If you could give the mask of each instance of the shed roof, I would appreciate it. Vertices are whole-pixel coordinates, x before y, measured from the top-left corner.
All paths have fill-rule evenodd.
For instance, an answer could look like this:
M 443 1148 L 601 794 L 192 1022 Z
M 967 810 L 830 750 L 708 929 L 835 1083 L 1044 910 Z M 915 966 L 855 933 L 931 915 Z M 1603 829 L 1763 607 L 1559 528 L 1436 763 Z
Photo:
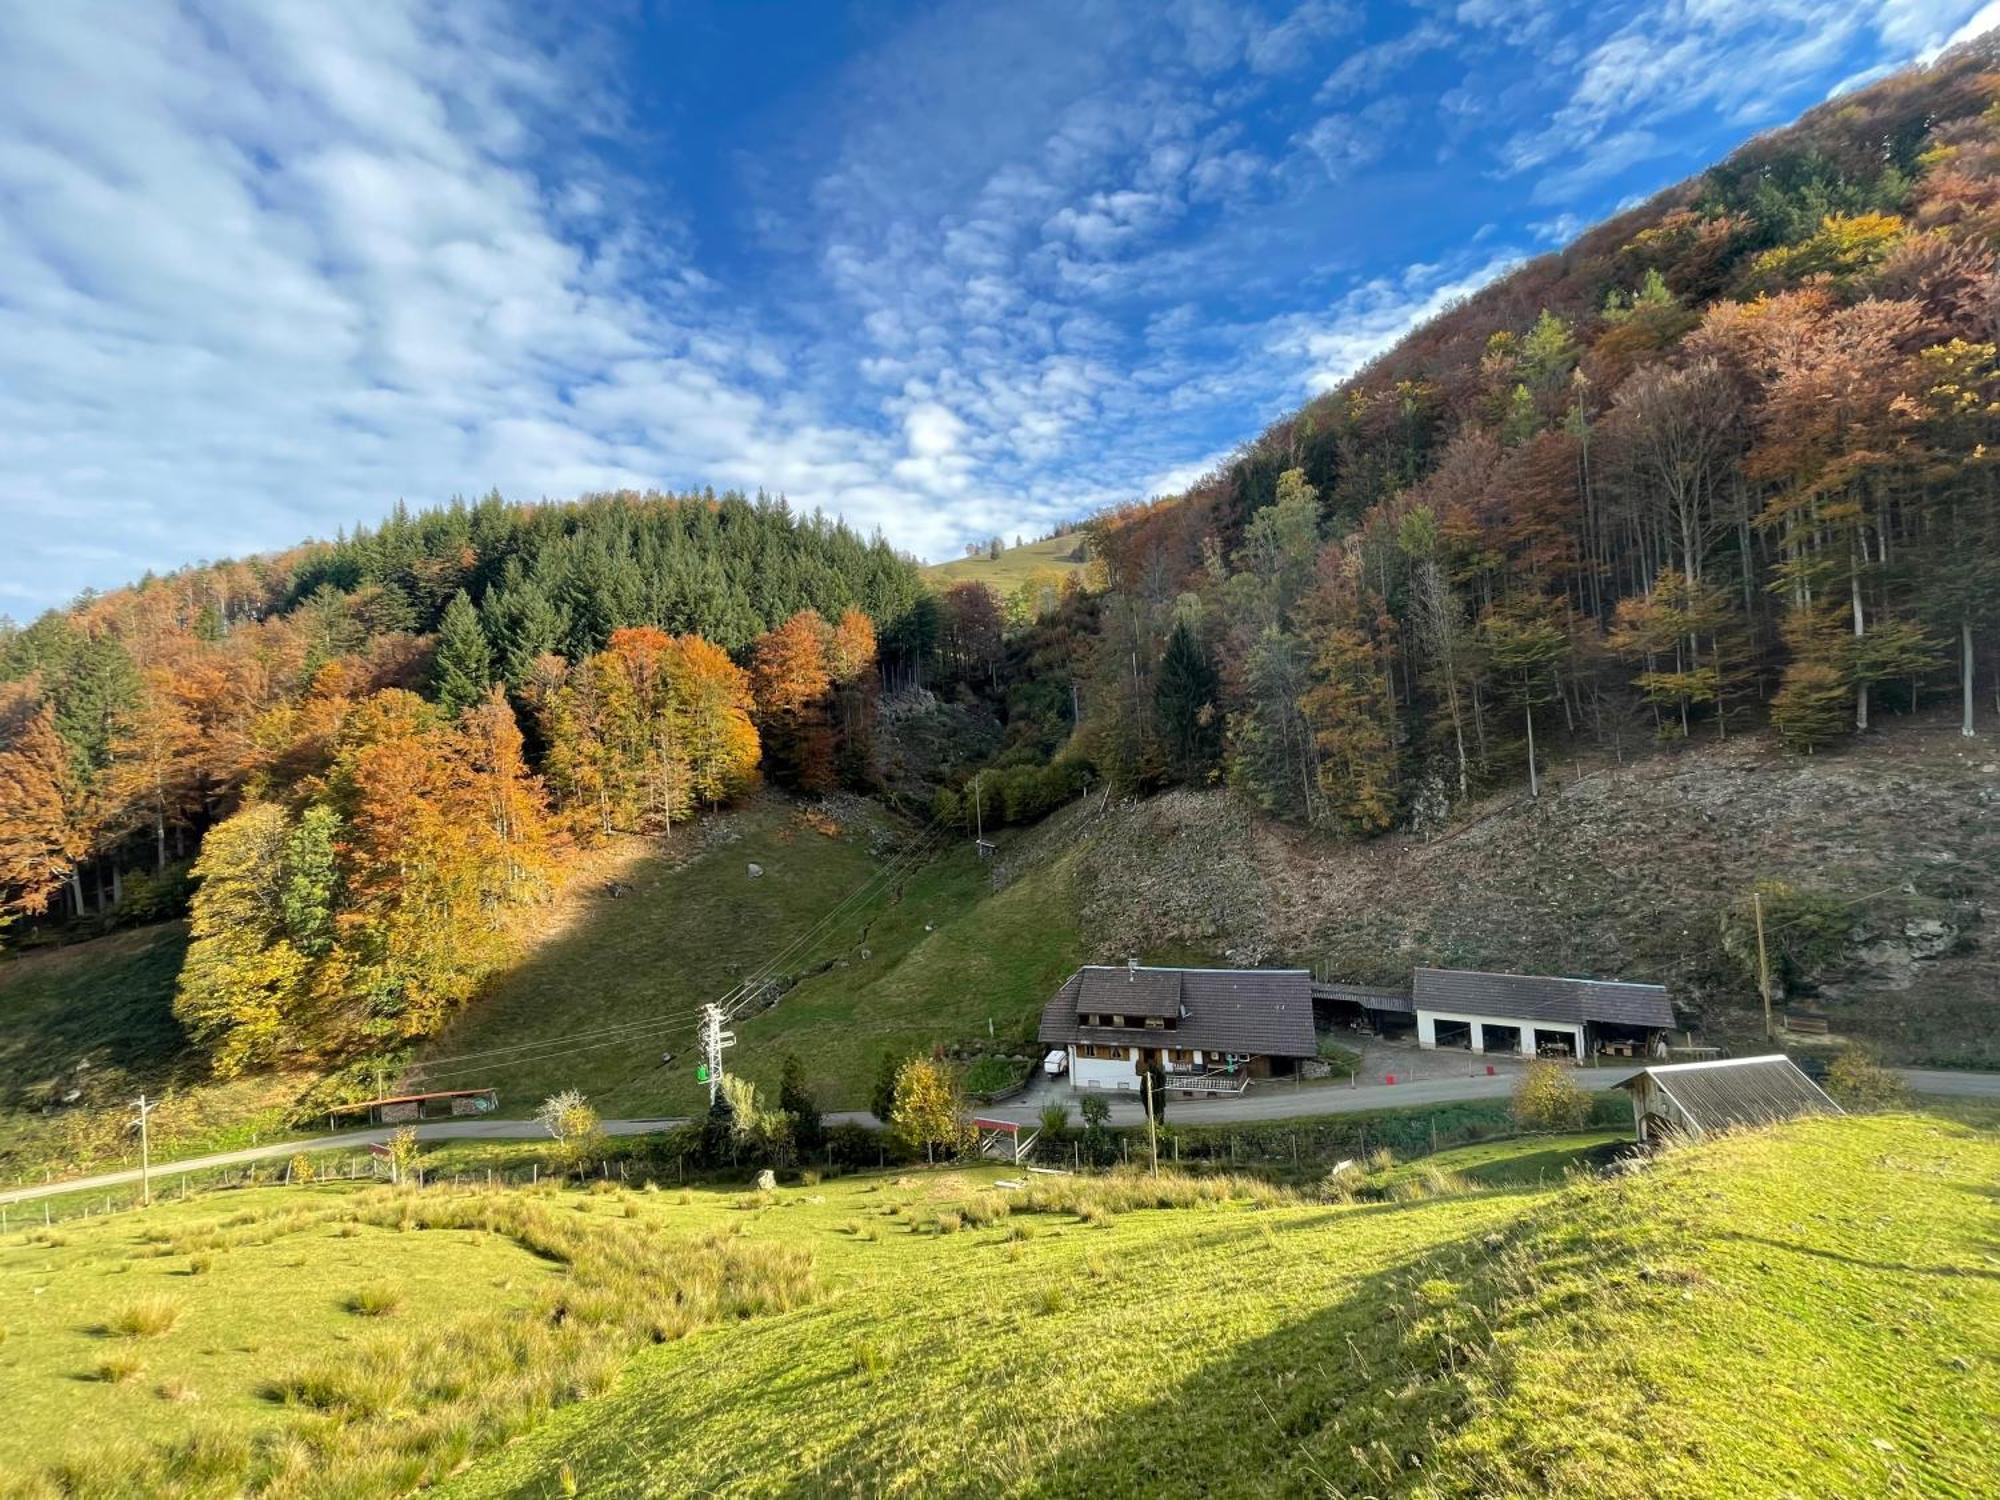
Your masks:
M 1427 968 L 1415 972 L 1414 1005 L 1417 1010 L 1573 1023 L 1600 1022 L 1665 1029 L 1674 1026 L 1673 1008 L 1663 985 Z
M 1414 1007 L 1411 991 L 1336 982 L 1317 982 L 1312 986 L 1315 999 L 1349 1002 L 1371 1010 L 1410 1013 Z
M 1841 1108 L 1784 1054 L 1664 1065 L 1647 1068 L 1618 1085 L 1629 1090 L 1646 1078 L 1681 1111 L 1687 1124 L 1699 1134 L 1734 1125 L 1767 1124 L 1807 1114 L 1842 1114 Z
M 1040 1042 L 1059 1044 L 1088 1041 L 1147 1046 L 1167 1046 L 1260 1055 L 1307 1057 L 1316 1055 L 1309 970 L 1254 969 L 1250 970 L 1089 966 L 1071 976 L 1045 1006 L 1038 1034 Z M 1172 1019 L 1172 1028 L 1083 1026 L 1078 1014 Z M 1142 998 L 1150 1010 L 1131 1002 Z

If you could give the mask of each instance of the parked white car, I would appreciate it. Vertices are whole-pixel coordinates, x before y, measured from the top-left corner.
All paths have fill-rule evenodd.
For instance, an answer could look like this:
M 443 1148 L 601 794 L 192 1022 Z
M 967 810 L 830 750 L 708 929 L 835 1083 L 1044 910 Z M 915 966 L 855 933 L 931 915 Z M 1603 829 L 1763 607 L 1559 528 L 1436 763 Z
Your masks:
M 1044 1061 L 1043 1070 L 1046 1075 L 1052 1078 L 1061 1076 L 1068 1071 L 1069 1057 L 1067 1049 L 1056 1049 L 1048 1052 Z

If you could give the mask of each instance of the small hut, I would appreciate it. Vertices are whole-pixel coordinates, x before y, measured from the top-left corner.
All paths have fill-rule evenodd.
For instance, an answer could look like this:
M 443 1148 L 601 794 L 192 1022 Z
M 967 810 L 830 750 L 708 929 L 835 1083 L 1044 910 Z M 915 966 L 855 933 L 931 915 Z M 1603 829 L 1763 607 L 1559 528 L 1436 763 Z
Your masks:
M 1644 1145 L 1670 1133 L 1697 1139 L 1715 1130 L 1736 1126 L 1769 1124 L 1808 1114 L 1843 1114 L 1841 1108 L 1785 1055 L 1650 1066 L 1618 1085 L 1631 1093 L 1637 1139 Z

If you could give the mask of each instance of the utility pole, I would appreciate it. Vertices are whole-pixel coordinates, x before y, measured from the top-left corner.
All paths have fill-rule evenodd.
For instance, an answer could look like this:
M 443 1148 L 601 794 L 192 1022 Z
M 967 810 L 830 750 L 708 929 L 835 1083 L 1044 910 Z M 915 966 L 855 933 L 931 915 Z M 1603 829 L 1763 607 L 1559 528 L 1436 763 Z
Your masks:
M 720 1093 L 722 1072 L 722 1051 L 735 1043 L 734 1033 L 723 1031 L 723 1013 L 719 1005 L 711 1003 L 704 1006 L 701 1033 L 703 1072 L 709 1088 L 710 1108 L 713 1109 Z
M 1153 1073 L 1149 1068 L 1145 1075 L 1145 1103 L 1149 1133 L 1150 1171 L 1152 1175 L 1157 1176 L 1158 1167 L 1156 1117 L 1153 1099 Z
M 149 1103 L 143 1091 L 136 1101 L 137 1121 L 141 1138 L 142 1172 L 142 1204 L 149 1206 L 151 1201 L 150 1194 L 150 1173 L 148 1117 L 152 1109 L 157 1108 L 157 1102 Z
M 1759 985 L 1762 998 L 1766 1040 L 1775 1041 L 1773 1020 L 1771 987 L 1761 897 L 1761 892 L 1753 891 L 1753 909 L 1756 931 L 1758 955 Z

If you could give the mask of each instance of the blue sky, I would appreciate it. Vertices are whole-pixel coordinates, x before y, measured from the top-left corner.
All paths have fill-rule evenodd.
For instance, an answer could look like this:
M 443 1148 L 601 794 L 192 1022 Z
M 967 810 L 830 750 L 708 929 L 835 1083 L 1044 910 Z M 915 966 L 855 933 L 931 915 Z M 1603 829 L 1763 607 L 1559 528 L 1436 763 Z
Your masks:
M 456 493 L 535 498 L 617 486 L 766 486 L 937 559 L 978 535 L 1028 533 L 1108 503 L 1172 490 L 1456 296 L 1818 101 L 2000 19 L 2000 0 L 1302 0 L 1010 0 L 941 5 L 724 3 L 516 6 L 501 0 L 369 0 L 363 3 L 0 3 L 0 610 L 21 620 L 76 593 L 193 560 L 265 550 Z

